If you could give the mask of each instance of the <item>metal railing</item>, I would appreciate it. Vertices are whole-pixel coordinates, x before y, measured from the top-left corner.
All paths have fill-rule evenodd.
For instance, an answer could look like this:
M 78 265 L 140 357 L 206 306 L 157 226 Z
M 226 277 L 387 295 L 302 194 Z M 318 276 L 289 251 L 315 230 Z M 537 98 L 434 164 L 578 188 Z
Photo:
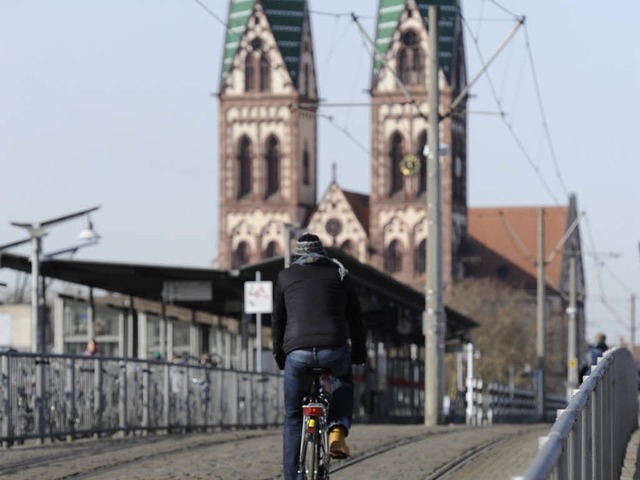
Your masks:
M 495 382 L 484 382 L 480 379 L 472 379 L 471 383 L 472 387 L 471 403 L 466 410 L 466 424 L 471 425 L 502 423 L 519 423 L 540 421 L 537 405 L 537 397 L 535 389 L 522 389 Z M 545 401 L 545 418 L 553 418 L 558 409 L 566 407 L 567 403 L 565 396 L 547 395 Z
M 4 447 L 30 439 L 53 439 L 65 440 L 121 432 L 125 434 L 154 431 L 182 431 L 203 429 L 264 427 L 281 425 L 283 421 L 283 385 L 281 375 L 267 374 L 214 368 L 200 365 L 107 357 L 89 357 L 51 354 L 0 353 L 0 441 Z
M 585 377 L 580 389 L 575 391 L 566 409 L 558 411 L 557 418 L 548 435 L 540 439 L 540 449 L 522 477 L 514 477 L 514 480 L 579 479 L 598 479 L 605 480 L 619 478 L 624 460 L 627 444 L 631 435 L 637 426 L 638 414 L 638 382 L 636 366 L 632 355 L 626 348 L 618 348 L 607 351 L 592 369 L 591 374 Z

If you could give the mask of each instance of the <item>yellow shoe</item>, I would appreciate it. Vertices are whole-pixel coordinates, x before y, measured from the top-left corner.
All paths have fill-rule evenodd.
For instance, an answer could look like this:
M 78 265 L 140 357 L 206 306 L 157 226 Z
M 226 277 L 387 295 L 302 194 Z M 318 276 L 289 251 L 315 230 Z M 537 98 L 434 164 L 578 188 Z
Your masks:
M 343 427 L 339 426 L 333 428 L 329 433 L 329 448 L 330 454 L 332 458 L 341 459 L 346 458 L 350 456 L 350 450 L 346 443 L 346 431 Z

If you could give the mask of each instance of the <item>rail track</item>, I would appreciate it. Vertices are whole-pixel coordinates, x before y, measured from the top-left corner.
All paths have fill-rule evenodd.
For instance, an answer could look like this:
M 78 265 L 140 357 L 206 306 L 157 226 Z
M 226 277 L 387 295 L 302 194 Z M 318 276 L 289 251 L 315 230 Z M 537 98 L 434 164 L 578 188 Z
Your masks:
M 0 478 L 22 480 L 40 478 L 48 480 L 77 479 L 170 479 L 271 480 L 281 478 L 281 429 L 246 430 L 180 435 L 157 435 L 144 437 L 116 438 L 16 447 L 3 451 L 0 455 Z M 538 436 L 548 430 L 548 426 L 512 426 L 508 425 L 470 428 L 462 427 L 439 427 L 428 429 L 420 425 L 363 425 L 354 427 L 350 439 L 353 455 L 350 459 L 333 462 L 331 479 L 371 478 L 411 480 L 415 478 L 433 480 L 474 478 L 496 478 L 476 473 L 466 477 L 466 472 L 488 455 L 493 454 L 503 462 L 512 461 L 500 453 L 505 446 L 513 445 L 524 436 L 530 436 L 530 457 L 535 454 Z M 488 462 L 492 466 L 497 466 L 495 461 Z

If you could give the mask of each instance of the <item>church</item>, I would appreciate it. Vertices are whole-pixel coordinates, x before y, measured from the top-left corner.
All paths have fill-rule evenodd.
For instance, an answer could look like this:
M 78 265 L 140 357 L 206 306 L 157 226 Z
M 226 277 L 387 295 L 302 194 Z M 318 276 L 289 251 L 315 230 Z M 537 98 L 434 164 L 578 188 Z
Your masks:
M 426 84 L 428 61 L 428 1 L 388 0 L 380 1 L 375 42 L 377 49 L 371 77 L 371 191 L 369 195 L 342 190 L 335 180 L 319 200 L 317 181 L 317 109 L 319 104 L 308 1 L 283 2 L 231 0 L 223 59 L 220 95 L 220 198 L 219 267 L 230 268 L 284 254 L 285 224 L 298 225 L 319 235 L 326 245 L 335 247 L 419 290 L 425 283 L 427 229 L 426 214 L 427 176 L 426 161 L 428 92 Z M 447 285 L 463 274 L 460 251 L 466 234 L 466 117 L 464 101 L 452 112 L 450 105 L 467 84 L 462 29 L 456 1 L 440 2 L 439 79 L 441 124 L 439 143 L 449 147 L 442 159 L 443 277 Z M 418 167 L 410 170 L 404 167 L 409 161 Z
M 370 194 L 342 190 L 335 177 L 320 199 L 318 190 L 317 117 L 319 102 L 309 5 L 307 0 L 230 0 L 221 74 L 219 129 L 219 216 L 218 267 L 237 268 L 286 253 L 287 226 L 296 225 L 319 236 L 325 245 L 331 246 L 423 293 L 426 281 L 427 203 L 427 164 L 424 152 L 427 139 L 429 31 L 429 0 L 379 0 L 375 32 L 375 56 L 372 63 L 370 91 L 371 125 Z M 439 4 L 439 144 L 448 147 L 440 156 L 441 168 L 442 260 L 444 289 L 467 277 L 497 277 L 516 287 L 535 293 L 537 272 L 538 210 L 544 210 L 544 247 L 550 260 L 546 264 L 546 288 L 555 298 L 550 309 L 564 313 L 570 287 L 570 253 L 581 252 L 576 196 L 572 195 L 566 206 L 470 208 L 467 203 L 467 112 L 465 99 L 456 100 L 467 85 L 466 61 L 460 6 L 456 0 L 440 0 Z M 576 273 L 578 297 L 578 338 L 584 338 L 584 273 L 579 254 Z M 566 327 L 554 340 L 558 348 L 566 349 Z

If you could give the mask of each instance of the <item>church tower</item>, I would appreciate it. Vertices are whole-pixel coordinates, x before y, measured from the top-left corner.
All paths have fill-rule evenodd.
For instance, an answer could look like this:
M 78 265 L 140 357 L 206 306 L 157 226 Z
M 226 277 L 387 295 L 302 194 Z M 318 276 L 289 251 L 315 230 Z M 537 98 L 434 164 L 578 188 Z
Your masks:
M 220 85 L 219 166 L 219 224 L 218 268 L 231 268 L 281 254 L 284 250 L 284 223 L 304 224 L 317 201 L 317 126 L 316 113 L 318 98 L 307 0 L 230 0 Z
M 372 180 L 370 202 L 370 236 L 373 265 L 420 290 L 424 289 L 426 278 L 426 245 L 429 235 L 426 222 L 428 177 L 424 147 L 428 142 L 428 92 L 427 88 L 429 48 L 428 12 L 430 0 L 380 0 L 376 36 L 376 56 L 373 63 L 371 92 L 372 104 L 371 138 L 372 142 Z M 466 142 L 466 104 L 465 100 L 452 112 L 449 107 L 466 85 L 465 57 L 459 7 L 456 0 L 439 0 L 439 52 L 440 138 L 434 144 L 447 147 L 447 153 L 441 155 L 443 279 L 446 286 L 462 274 L 458 252 L 466 232 L 467 185 Z

